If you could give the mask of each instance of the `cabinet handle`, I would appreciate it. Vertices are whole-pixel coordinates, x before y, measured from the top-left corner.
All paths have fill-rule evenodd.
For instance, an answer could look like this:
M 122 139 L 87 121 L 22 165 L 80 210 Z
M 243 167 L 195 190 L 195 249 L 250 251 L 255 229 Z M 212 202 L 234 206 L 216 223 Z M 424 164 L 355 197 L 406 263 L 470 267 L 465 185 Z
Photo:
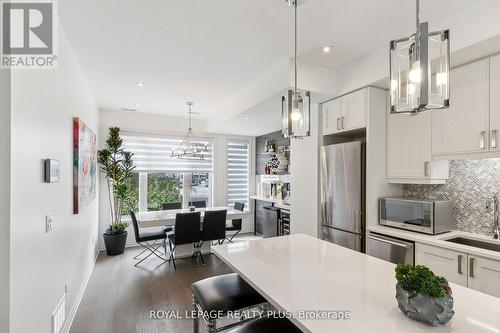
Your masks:
M 471 257 L 469 260 L 469 277 L 474 278 L 474 258 Z
M 337 118 L 337 130 L 340 130 L 340 124 L 339 126 L 340 118 Z
M 344 118 L 346 117 L 341 117 L 341 128 L 344 129 Z
M 480 142 L 480 149 L 485 149 L 485 137 L 486 131 L 481 131 Z
M 463 274 L 462 269 L 462 263 L 463 255 L 458 255 L 458 274 L 462 274 L 461 275 Z
M 429 176 L 430 174 L 430 162 L 424 162 L 424 176 Z
M 491 133 L 491 148 L 497 148 L 497 130 L 492 130 Z

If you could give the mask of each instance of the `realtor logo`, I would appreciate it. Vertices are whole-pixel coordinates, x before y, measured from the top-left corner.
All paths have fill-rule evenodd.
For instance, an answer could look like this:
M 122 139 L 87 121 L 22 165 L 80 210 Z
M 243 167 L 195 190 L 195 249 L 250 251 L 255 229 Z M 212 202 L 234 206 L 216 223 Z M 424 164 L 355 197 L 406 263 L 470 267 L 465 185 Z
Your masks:
M 1 67 L 6 68 L 43 69 L 56 68 L 57 62 L 57 57 L 55 53 L 55 16 L 54 3 L 51 1 L 27 2 L 18 1 L 2 2 L 2 11 L 1 15 L 2 19 Z

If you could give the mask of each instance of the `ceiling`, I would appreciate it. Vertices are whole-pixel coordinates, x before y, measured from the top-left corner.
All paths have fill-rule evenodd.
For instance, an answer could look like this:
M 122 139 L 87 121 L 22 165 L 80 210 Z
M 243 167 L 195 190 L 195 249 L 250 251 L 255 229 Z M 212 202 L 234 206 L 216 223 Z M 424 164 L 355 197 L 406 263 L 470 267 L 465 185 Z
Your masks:
M 293 10 L 285 5 L 285 0 L 255 0 L 251 1 L 217 0 L 208 1 L 192 0 L 67 0 L 59 2 L 60 20 L 84 71 L 99 106 L 104 109 L 137 108 L 141 112 L 181 116 L 186 113 L 185 100 L 193 100 L 201 118 L 234 117 L 287 88 L 288 76 L 280 80 L 270 80 L 270 73 L 282 73 L 276 68 L 286 68 L 293 50 Z M 331 69 L 338 69 L 356 60 L 369 55 L 388 45 L 389 40 L 408 34 L 414 27 L 415 1 L 387 0 L 307 0 L 299 8 L 299 44 L 300 60 Z M 423 20 L 435 21 L 478 0 L 422 0 L 421 16 Z M 318 51 L 325 45 L 333 45 L 333 52 L 328 56 Z M 266 87 L 252 95 L 252 87 Z M 135 85 L 139 80 L 146 84 L 142 88 Z

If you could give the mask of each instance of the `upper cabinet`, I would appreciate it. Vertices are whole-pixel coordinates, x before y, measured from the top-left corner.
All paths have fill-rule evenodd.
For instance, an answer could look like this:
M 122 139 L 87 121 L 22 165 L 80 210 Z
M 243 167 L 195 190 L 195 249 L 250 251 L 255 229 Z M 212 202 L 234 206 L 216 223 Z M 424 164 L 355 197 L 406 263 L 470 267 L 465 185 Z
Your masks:
M 486 59 L 454 69 L 450 72 L 450 108 L 432 111 L 432 147 L 433 155 L 455 155 L 485 152 L 489 151 L 489 88 L 489 59 Z
M 448 171 L 448 161 L 432 161 L 431 138 L 431 112 L 425 112 L 415 116 L 411 116 L 408 114 L 391 114 L 388 109 L 387 124 L 387 178 L 389 183 L 418 184 L 443 184 L 449 176 Z
M 322 129 L 323 135 L 326 135 L 338 133 L 366 127 L 367 111 L 367 88 L 360 90 L 343 96 L 323 104 L 322 107 Z
M 342 116 L 341 105 L 341 99 L 336 99 L 325 103 L 322 106 L 322 131 L 324 135 L 336 133 L 341 131 L 341 126 L 340 124 Z
M 500 152 L 500 86 L 500 56 L 497 56 L 490 59 L 490 152 Z

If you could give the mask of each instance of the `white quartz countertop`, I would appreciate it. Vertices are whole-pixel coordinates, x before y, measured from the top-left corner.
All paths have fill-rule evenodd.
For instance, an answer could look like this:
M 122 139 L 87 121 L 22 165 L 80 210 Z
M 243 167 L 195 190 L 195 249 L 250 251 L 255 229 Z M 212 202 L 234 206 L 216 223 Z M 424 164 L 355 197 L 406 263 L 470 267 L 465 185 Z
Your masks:
M 214 253 L 241 276 L 278 309 L 295 315 L 291 320 L 305 332 L 317 333 L 348 332 L 382 332 L 386 333 L 447 332 L 461 333 L 500 332 L 500 299 L 455 284 L 451 284 L 455 301 L 454 309 L 456 313 L 454 318 L 444 326 L 434 327 L 408 319 L 399 309 L 395 297 L 395 280 L 394 264 L 302 234 L 256 240 L 251 240 L 213 247 Z M 349 320 L 317 319 L 305 319 L 297 316 L 298 311 L 317 311 L 349 311 L 351 316 Z
M 500 253 L 495 251 L 488 250 L 447 241 L 445 240 L 457 237 L 461 237 L 473 239 L 496 244 L 500 244 L 500 240 L 496 240 L 491 237 L 460 231 L 452 231 L 437 235 L 431 235 L 390 227 L 380 225 L 368 226 L 368 231 L 377 233 L 402 239 L 440 247 L 456 251 L 466 252 L 475 255 L 493 259 L 500 260 Z M 500 329 L 497 331 L 500 333 Z

